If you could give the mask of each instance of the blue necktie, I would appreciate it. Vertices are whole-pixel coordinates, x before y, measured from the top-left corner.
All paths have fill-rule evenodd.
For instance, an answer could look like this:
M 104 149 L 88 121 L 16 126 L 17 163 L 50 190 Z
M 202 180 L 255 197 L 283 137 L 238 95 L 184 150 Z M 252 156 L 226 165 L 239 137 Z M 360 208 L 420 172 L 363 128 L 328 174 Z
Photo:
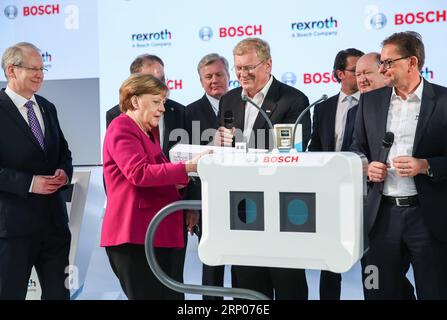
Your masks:
M 45 150 L 44 137 L 42 130 L 36 115 L 33 108 L 33 101 L 29 101 L 25 103 L 25 106 L 28 110 L 27 111 L 28 122 L 31 129 L 39 144 L 43 150 Z

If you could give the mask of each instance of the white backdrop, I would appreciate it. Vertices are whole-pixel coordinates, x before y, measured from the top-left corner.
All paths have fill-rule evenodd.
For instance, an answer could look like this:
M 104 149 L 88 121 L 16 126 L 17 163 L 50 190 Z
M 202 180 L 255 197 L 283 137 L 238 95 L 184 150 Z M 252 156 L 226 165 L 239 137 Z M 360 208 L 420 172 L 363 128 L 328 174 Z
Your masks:
M 313 101 L 325 93 L 329 95 L 335 94 L 339 87 L 330 76 L 334 57 L 339 50 L 353 46 L 365 52 L 380 51 L 380 42 L 395 31 L 415 30 L 422 34 L 426 48 L 426 61 L 423 74 L 430 81 L 447 86 L 447 66 L 445 59 L 447 32 L 447 1 L 431 0 L 419 1 L 397 0 L 340 0 L 336 1 L 316 0 L 309 1 L 287 0 L 265 1 L 243 0 L 229 0 L 219 3 L 202 0 L 173 0 L 166 2 L 147 0 L 93 0 L 23 1 L 0 0 L 0 51 L 17 41 L 29 41 L 35 43 L 42 51 L 49 69 L 46 78 L 54 80 L 99 78 L 100 88 L 100 99 L 99 108 L 101 131 L 100 137 L 91 137 L 101 141 L 105 130 L 105 112 L 118 102 L 118 87 L 129 74 L 129 65 L 136 56 L 142 53 L 156 54 L 164 60 L 168 84 L 171 89 L 171 98 L 186 105 L 203 95 L 196 69 L 197 63 L 203 55 L 214 52 L 224 55 L 233 66 L 232 49 L 236 43 L 247 36 L 257 36 L 269 41 L 272 51 L 274 76 L 300 89 Z M 238 85 L 232 70 L 230 88 Z M 16 7 L 15 18 L 13 12 L 8 6 Z

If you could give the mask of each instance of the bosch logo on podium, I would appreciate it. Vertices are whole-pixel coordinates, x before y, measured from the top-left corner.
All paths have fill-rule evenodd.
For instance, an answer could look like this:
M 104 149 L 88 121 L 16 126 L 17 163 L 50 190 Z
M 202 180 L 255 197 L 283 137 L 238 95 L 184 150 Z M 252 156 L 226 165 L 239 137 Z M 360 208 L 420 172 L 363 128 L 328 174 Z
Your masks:
M 222 38 L 228 38 L 226 37 L 232 38 L 236 37 L 255 36 L 259 36 L 263 34 L 262 31 L 262 25 L 248 25 L 246 26 L 242 26 L 220 27 L 219 30 L 219 37 Z
M 298 163 L 299 159 L 299 156 L 274 156 L 268 155 L 270 156 L 264 156 L 263 161 L 263 163 Z

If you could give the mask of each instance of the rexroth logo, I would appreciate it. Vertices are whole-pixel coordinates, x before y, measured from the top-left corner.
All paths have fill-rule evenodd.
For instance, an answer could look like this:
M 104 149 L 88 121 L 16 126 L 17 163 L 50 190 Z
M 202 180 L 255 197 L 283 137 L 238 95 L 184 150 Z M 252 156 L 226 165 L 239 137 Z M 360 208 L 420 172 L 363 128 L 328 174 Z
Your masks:
M 316 84 L 325 83 L 323 84 L 332 83 L 337 83 L 337 81 L 334 76 L 332 72 L 328 72 L 320 73 L 316 72 L 318 73 L 304 73 L 303 76 L 303 80 L 304 84 Z
M 425 12 L 409 13 L 403 14 L 401 13 L 395 14 L 395 25 L 412 24 L 434 23 L 437 22 L 447 22 L 447 10 L 439 10 L 437 11 L 429 11 Z
M 263 163 L 298 163 L 299 157 L 300 156 L 284 156 L 281 155 L 277 156 L 264 156 L 263 161 Z
M 229 38 L 237 37 L 254 36 L 258 36 L 262 35 L 262 25 L 248 25 L 246 26 L 242 26 L 220 27 L 219 30 L 219 37 L 222 38 L 231 37 Z
M 29 6 L 24 6 L 23 9 L 23 16 L 34 16 L 51 15 L 55 15 L 60 13 L 60 8 L 59 4 L 52 4 L 54 5 L 49 5 Z

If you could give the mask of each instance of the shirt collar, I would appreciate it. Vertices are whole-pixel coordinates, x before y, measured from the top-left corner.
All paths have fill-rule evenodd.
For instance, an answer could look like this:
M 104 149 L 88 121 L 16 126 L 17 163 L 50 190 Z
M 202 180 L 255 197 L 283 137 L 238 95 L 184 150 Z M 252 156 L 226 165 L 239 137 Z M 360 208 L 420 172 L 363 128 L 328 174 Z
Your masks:
M 341 102 L 343 102 L 347 100 L 345 99 L 349 96 L 342 91 L 340 91 L 339 96 L 341 98 L 339 98 Z M 360 91 L 356 91 L 355 93 L 350 95 L 350 96 L 354 97 L 357 101 L 358 102 L 360 98 Z
M 218 112 L 219 108 L 219 100 L 213 97 L 206 93 L 205 93 L 207 98 L 209 101 L 212 107 L 216 114 Z
M 419 84 L 413 93 L 409 94 L 407 98 L 407 101 L 418 100 L 416 101 L 421 101 L 422 99 L 423 89 L 424 85 L 424 81 L 420 76 L 420 82 Z M 401 98 L 397 95 L 396 90 L 394 86 L 393 89 L 391 99 L 393 100 L 399 98 Z
M 34 105 L 37 105 L 37 102 L 34 94 L 29 100 L 20 95 L 15 92 L 8 86 L 7 86 L 5 90 L 5 92 L 9 97 L 11 99 L 15 106 L 19 108 L 24 106 L 26 102 L 31 101 L 33 101 Z
M 270 75 L 269 81 L 266 84 L 258 93 L 257 92 L 253 98 L 254 99 L 258 99 L 256 98 L 261 97 L 261 99 L 264 99 L 268 92 L 273 81 L 273 77 Z M 241 96 L 246 95 L 245 91 L 243 89 L 241 95 Z

